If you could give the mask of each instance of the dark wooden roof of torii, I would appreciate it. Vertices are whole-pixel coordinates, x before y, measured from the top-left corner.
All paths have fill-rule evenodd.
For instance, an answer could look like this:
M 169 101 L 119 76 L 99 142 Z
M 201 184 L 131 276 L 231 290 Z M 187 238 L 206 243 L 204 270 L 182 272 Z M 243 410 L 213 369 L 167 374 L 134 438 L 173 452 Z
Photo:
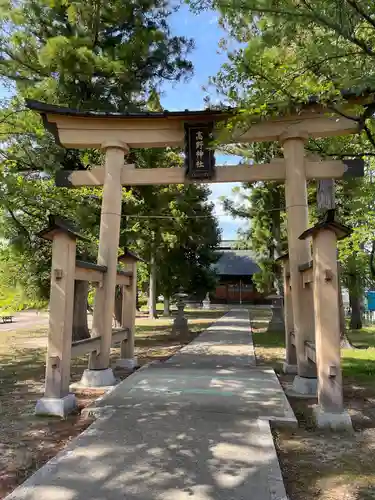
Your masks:
M 210 108 L 203 110 L 184 110 L 174 111 L 164 110 L 159 112 L 149 111 L 126 111 L 122 112 L 106 111 L 82 110 L 50 104 L 30 99 L 26 99 L 26 106 L 30 109 L 42 113 L 49 113 L 69 116 L 97 118 L 122 118 L 137 119 L 144 118 L 148 119 L 153 118 L 196 118 L 223 119 L 227 117 L 238 114 L 238 109 L 232 107 L 214 108 Z M 358 104 L 365 104 L 367 99 L 370 95 L 374 95 L 374 90 L 369 89 L 361 90 L 359 93 L 352 89 L 345 89 L 341 91 L 341 96 L 344 101 L 348 102 L 352 101 Z M 318 105 L 328 104 L 323 101 L 317 96 L 311 95 L 305 101 L 295 102 L 294 105 L 299 109 L 304 109 Z M 285 105 L 285 103 L 274 103 L 270 102 L 268 108 L 277 110 L 280 105 Z M 329 104 L 334 104 L 335 101 L 330 101 Z
M 26 104 L 29 109 L 39 112 L 40 114 L 47 113 L 69 116 L 92 118 L 110 118 L 133 119 L 167 118 L 169 117 L 173 118 L 192 119 L 208 119 L 212 120 L 225 118 L 235 114 L 236 110 L 232 108 L 222 109 L 189 110 L 175 111 L 164 110 L 159 112 L 149 111 L 123 112 L 103 111 L 85 110 L 81 110 L 49 104 L 34 100 L 26 99 Z
M 130 148 L 179 147 L 185 145 L 186 124 L 190 122 L 199 123 L 214 123 L 213 134 L 221 143 L 243 143 L 279 140 L 292 127 L 296 130 L 301 130 L 311 138 L 315 138 L 357 133 L 359 129 L 358 121 L 346 117 L 333 111 L 327 111 L 327 107 L 313 99 L 309 99 L 306 103 L 302 103 L 294 112 L 286 109 L 284 113 L 279 113 L 275 116 L 264 117 L 254 116 L 243 123 L 240 119 L 230 134 L 222 134 L 219 124 L 237 115 L 241 117 L 240 111 L 233 108 L 216 109 L 154 112 L 146 111 L 129 112 L 95 111 L 71 109 L 30 100 L 26 101 L 27 107 L 41 115 L 46 129 L 53 134 L 57 143 L 67 148 L 101 148 L 103 144 L 115 142 L 125 144 Z

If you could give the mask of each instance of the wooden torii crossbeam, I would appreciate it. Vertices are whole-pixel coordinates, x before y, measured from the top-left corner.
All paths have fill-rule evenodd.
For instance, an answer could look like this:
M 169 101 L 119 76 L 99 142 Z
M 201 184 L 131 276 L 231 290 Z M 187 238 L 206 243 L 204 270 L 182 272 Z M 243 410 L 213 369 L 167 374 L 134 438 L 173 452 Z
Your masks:
M 210 179 L 200 179 L 199 182 L 208 183 L 241 182 L 272 181 L 284 182 L 286 178 L 285 167 L 285 161 L 281 159 L 264 164 L 221 166 L 216 167 L 214 177 Z M 185 169 L 181 167 L 146 169 L 136 169 L 134 165 L 128 164 L 121 169 L 121 184 L 125 186 L 178 184 L 197 182 L 186 178 Z M 306 179 L 337 179 L 348 177 L 355 177 L 363 175 L 363 162 L 359 160 L 332 160 L 312 161 L 307 159 L 305 163 L 305 171 Z M 90 170 L 70 171 L 59 171 L 56 175 L 56 186 L 63 187 L 100 186 L 104 185 L 105 167 L 97 167 Z

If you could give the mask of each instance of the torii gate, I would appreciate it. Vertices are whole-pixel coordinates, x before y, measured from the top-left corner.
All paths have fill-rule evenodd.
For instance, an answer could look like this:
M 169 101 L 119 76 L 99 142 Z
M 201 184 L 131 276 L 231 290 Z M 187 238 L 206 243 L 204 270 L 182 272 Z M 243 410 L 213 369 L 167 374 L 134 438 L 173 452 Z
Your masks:
M 27 106 L 41 114 L 45 126 L 54 136 L 59 145 L 71 148 L 97 148 L 105 151 L 105 166 L 86 171 L 60 172 L 56 179 L 56 185 L 68 187 L 89 186 L 104 186 L 101 215 L 98 264 L 107 268 L 102 289 L 98 289 L 95 304 L 93 326 L 94 335 L 101 335 L 101 354 L 89 368 L 97 370 L 108 370 L 112 328 L 122 199 L 122 185 L 173 184 L 195 181 L 187 177 L 184 168 L 135 169 L 134 165 L 124 163 L 124 159 L 131 148 L 182 147 L 186 144 L 187 129 L 201 126 L 211 128 L 214 137 L 220 137 L 220 125 L 230 117 L 230 113 L 212 110 L 172 112 L 109 113 L 68 109 L 33 101 L 27 101 Z M 306 105 L 298 114 L 269 119 L 255 120 L 246 130 L 237 128 L 230 137 L 223 139 L 228 143 L 244 143 L 266 141 L 278 141 L 283 145 L 284 159 L 272 161 L 268 164 L 228 166 L 217 167 L 214 176 L 208 179 L 200 178 L 197 182 L 237 182 L 274 181 L 285 182 L 285 191 L 289 255 L 289 265 L 293 318 L 293 330 L 296 352 L 295 366 L 286 365 L 286 371 L 295 369 L 296 375 L 294 389 L 310 393 L 316 382 L 316 370 L 307 359 L 305 348 L 307 343 L 315 340 L 314 323 L 313 291 L 302 278 L 300 266 L 312 262 L 310 239 L 298 239 L 308 228 L 307 179 L 339 179 L 348 174 L 355 164 L 348 162 L 310 159 L 306 157 L 304 145 L 307 139 L 358 133 L 358 123 L 339 114 L 328 113 L 320 104 Z M 335 315 L 337 311 L 334 294 L 330 294 L 330 303 L 325 304 Z M 339 415 L 343 412 L 342 404 L 327 410 Z M 339 331 L 327 331 L 335 343 Z M 286 324 L 291 322 L 291 313 Z M 286 331 L 288 339 L 291 332 Z

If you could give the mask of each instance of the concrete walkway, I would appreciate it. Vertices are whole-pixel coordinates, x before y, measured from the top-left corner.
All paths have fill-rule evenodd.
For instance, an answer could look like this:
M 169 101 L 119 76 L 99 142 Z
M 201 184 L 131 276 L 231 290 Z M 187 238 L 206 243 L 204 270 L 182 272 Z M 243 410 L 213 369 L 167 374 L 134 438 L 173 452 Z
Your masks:
M 164 363 L 159 363 L 143 368 L 118 385 L 89 411 L 99 418 L 64 450 L 10 495 L 7 500 L 38 500 L 42 499 L 69 500 L 287 500 L 269 425 L 270 420 L 276 425 L 296 425 L 296 420 L 273 371 L 256 367 L 247 310 L 232 310 L 177 354 Z

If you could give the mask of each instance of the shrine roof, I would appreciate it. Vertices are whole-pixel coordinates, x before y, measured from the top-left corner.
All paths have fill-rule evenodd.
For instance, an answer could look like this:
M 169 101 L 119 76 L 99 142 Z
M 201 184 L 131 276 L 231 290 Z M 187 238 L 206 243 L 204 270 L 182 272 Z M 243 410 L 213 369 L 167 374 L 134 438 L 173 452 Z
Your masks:
M 250 276 L 260 271 L 259 267 L 255 261 L 252 252 L 249 250 L 232 249 L 228 250 L 220 249 L 219 253 L 220 255 L 218 260 L 213 266 L 214 269 L 219 276 L 227 275 L 228 276 Z

